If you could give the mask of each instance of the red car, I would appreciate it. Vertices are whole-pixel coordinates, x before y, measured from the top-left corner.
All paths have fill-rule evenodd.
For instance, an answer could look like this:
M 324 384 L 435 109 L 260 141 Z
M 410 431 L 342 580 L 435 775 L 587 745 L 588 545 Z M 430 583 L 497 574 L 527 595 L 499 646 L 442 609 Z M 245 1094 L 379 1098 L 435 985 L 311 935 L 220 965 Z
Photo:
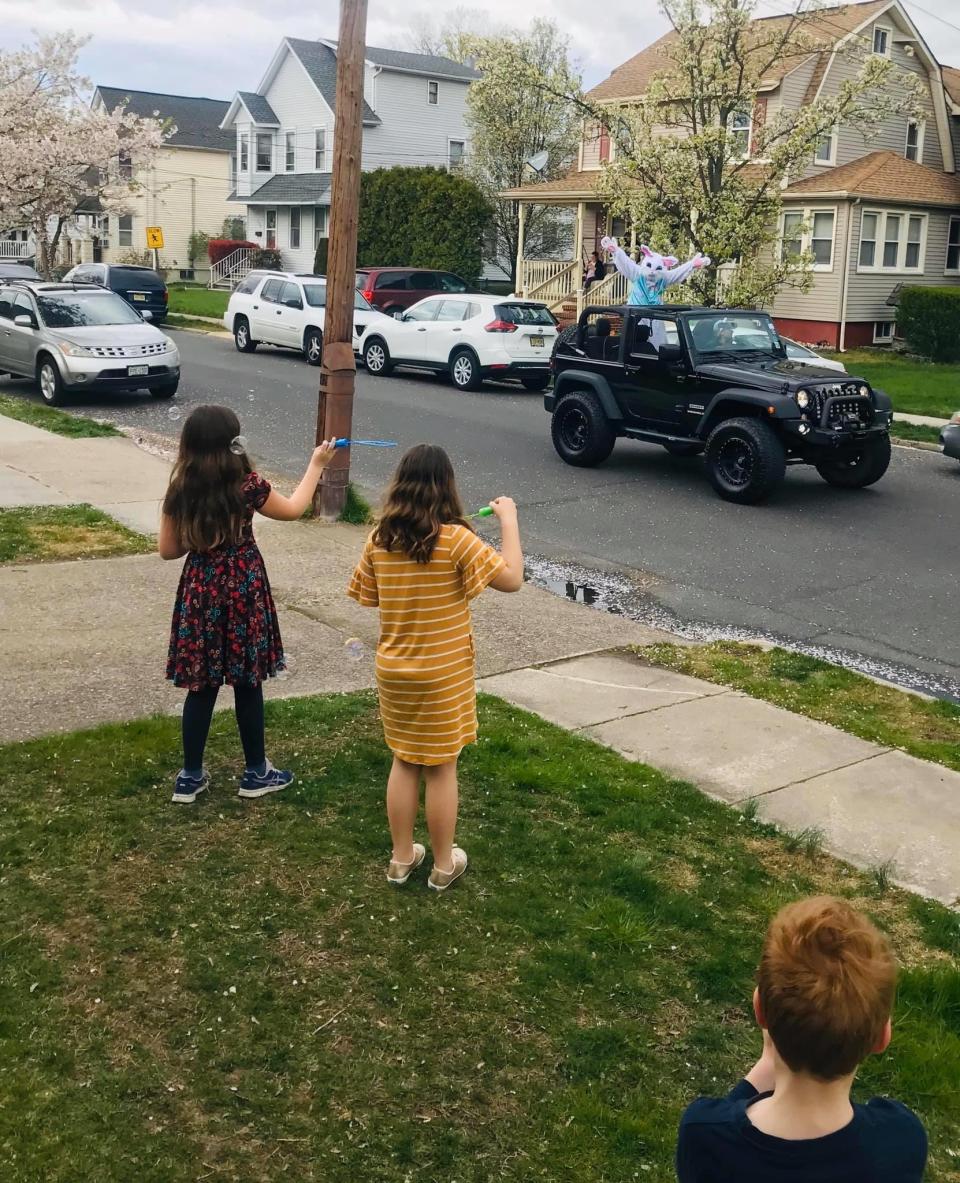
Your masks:
M 410 306 L 430 296 L 454 293 L 459 294 L 469 292 L 469 285 L 459 276 L 451 272 L 414 268 L 378 268 L 357 269 L 355 286 L 360 290 L 367 302 L 388 315 L 398 316 Z

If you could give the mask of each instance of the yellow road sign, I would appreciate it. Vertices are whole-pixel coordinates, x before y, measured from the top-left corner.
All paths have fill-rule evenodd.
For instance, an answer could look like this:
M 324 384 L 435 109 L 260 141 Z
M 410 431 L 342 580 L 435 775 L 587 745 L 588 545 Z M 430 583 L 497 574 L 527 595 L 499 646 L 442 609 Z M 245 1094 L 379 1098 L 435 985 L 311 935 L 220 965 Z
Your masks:
M 158 226 L 146 227 L 146 233 L 147 247 L 150 249 L 163 249 L 164 245 L 164 241 L 162 228 Z

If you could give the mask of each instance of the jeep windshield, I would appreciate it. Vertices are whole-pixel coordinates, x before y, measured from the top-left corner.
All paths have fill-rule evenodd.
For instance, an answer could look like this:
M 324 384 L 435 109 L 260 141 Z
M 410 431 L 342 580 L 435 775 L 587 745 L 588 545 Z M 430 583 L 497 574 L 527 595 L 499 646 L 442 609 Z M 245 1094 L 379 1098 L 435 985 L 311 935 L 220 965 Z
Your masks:
M 695 350 L 700 360 L 707 361 L 730 360 L 783 360 L 786 356 L 785 349 L 772 323 L 767 317 L 742 313 L 736 314 L 719 312 L 715 314 L 698 316 L 690 319 L 689 324 Z

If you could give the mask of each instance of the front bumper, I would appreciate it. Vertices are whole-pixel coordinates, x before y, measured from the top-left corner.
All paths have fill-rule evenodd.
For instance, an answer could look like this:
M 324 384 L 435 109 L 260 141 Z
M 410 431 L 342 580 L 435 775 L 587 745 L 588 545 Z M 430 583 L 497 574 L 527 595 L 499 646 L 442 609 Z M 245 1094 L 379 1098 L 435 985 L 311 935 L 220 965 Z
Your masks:
M 960 424 L 950 424 L 942 429 L 940 433 L 940 443 L 942 447 L 944 455 L 951 458 L 960 459 Z
M 180 356 L 178 350 L 174 349 L 160 354 L 152 354 L 144 357 L 116 358 L 63 356 L 58 359 L 64 384 L 68 389 L 107 388 L 122 390 L 148 389 L 164 385 L 178 378 L 180 371 Z M 146 374 L 130 374 L 131 367 L 146 367 Z
M 800 447 L 833 450 L 868 440 L 876 439 L 889 434 L 892 413 L 877 408 L 869 425 L 859 427 L 848 425 L 841 428 L 825 427 L 814 421 L 800 417 L 774 420 L 776 426 L 780 428 L 789 441 Z

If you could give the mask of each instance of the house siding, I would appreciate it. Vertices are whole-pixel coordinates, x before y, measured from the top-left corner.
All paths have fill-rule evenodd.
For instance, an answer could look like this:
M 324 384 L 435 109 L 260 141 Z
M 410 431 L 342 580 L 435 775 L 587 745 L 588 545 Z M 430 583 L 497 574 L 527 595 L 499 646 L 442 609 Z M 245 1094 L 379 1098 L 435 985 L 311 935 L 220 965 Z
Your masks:
M 809 209 L 811 213 L 821 210 L 835 210 L 833 257 L 832 269 L 828 271 L 813 271 L 813 284 L 808 292 L 803 292 L 797 289 L 784 288 L 775 297 L 771 311 L 775 317 L 823 321 L 839 320 L 841 308 L 843 265 L 846 248 L 848 223 L 848 209 L 844 203 L 812 202 L 807 206 L 796 203 L 784 203 L 784 211 Z
M 382 122 L 379 126 L 364 129 L 362 159 L 362 169 L 369 170 L 399 166 L 431 166 L 445 169 L 448 164 L 450 139 L 463 141 L 469 154 L 469 135 L 466 117 L 468 84 L 439 79 L 439 104 L 428 104 L 428 77 L 383 70 L 376 77 L 376 111 Z
M 295 55 L 289 52 L 279 68 L 265 95 L 281 126 L 275 137 L 274 171 L 282 174 L 285 170 L 285 138 L 287 132 L 294 132 L 296 140 L 294 173 L 314 171 L 314 154 L 315 128 L 322 127 L 326 129 L 328 166 L 332 160 L 334 126 L 334 116 Z

